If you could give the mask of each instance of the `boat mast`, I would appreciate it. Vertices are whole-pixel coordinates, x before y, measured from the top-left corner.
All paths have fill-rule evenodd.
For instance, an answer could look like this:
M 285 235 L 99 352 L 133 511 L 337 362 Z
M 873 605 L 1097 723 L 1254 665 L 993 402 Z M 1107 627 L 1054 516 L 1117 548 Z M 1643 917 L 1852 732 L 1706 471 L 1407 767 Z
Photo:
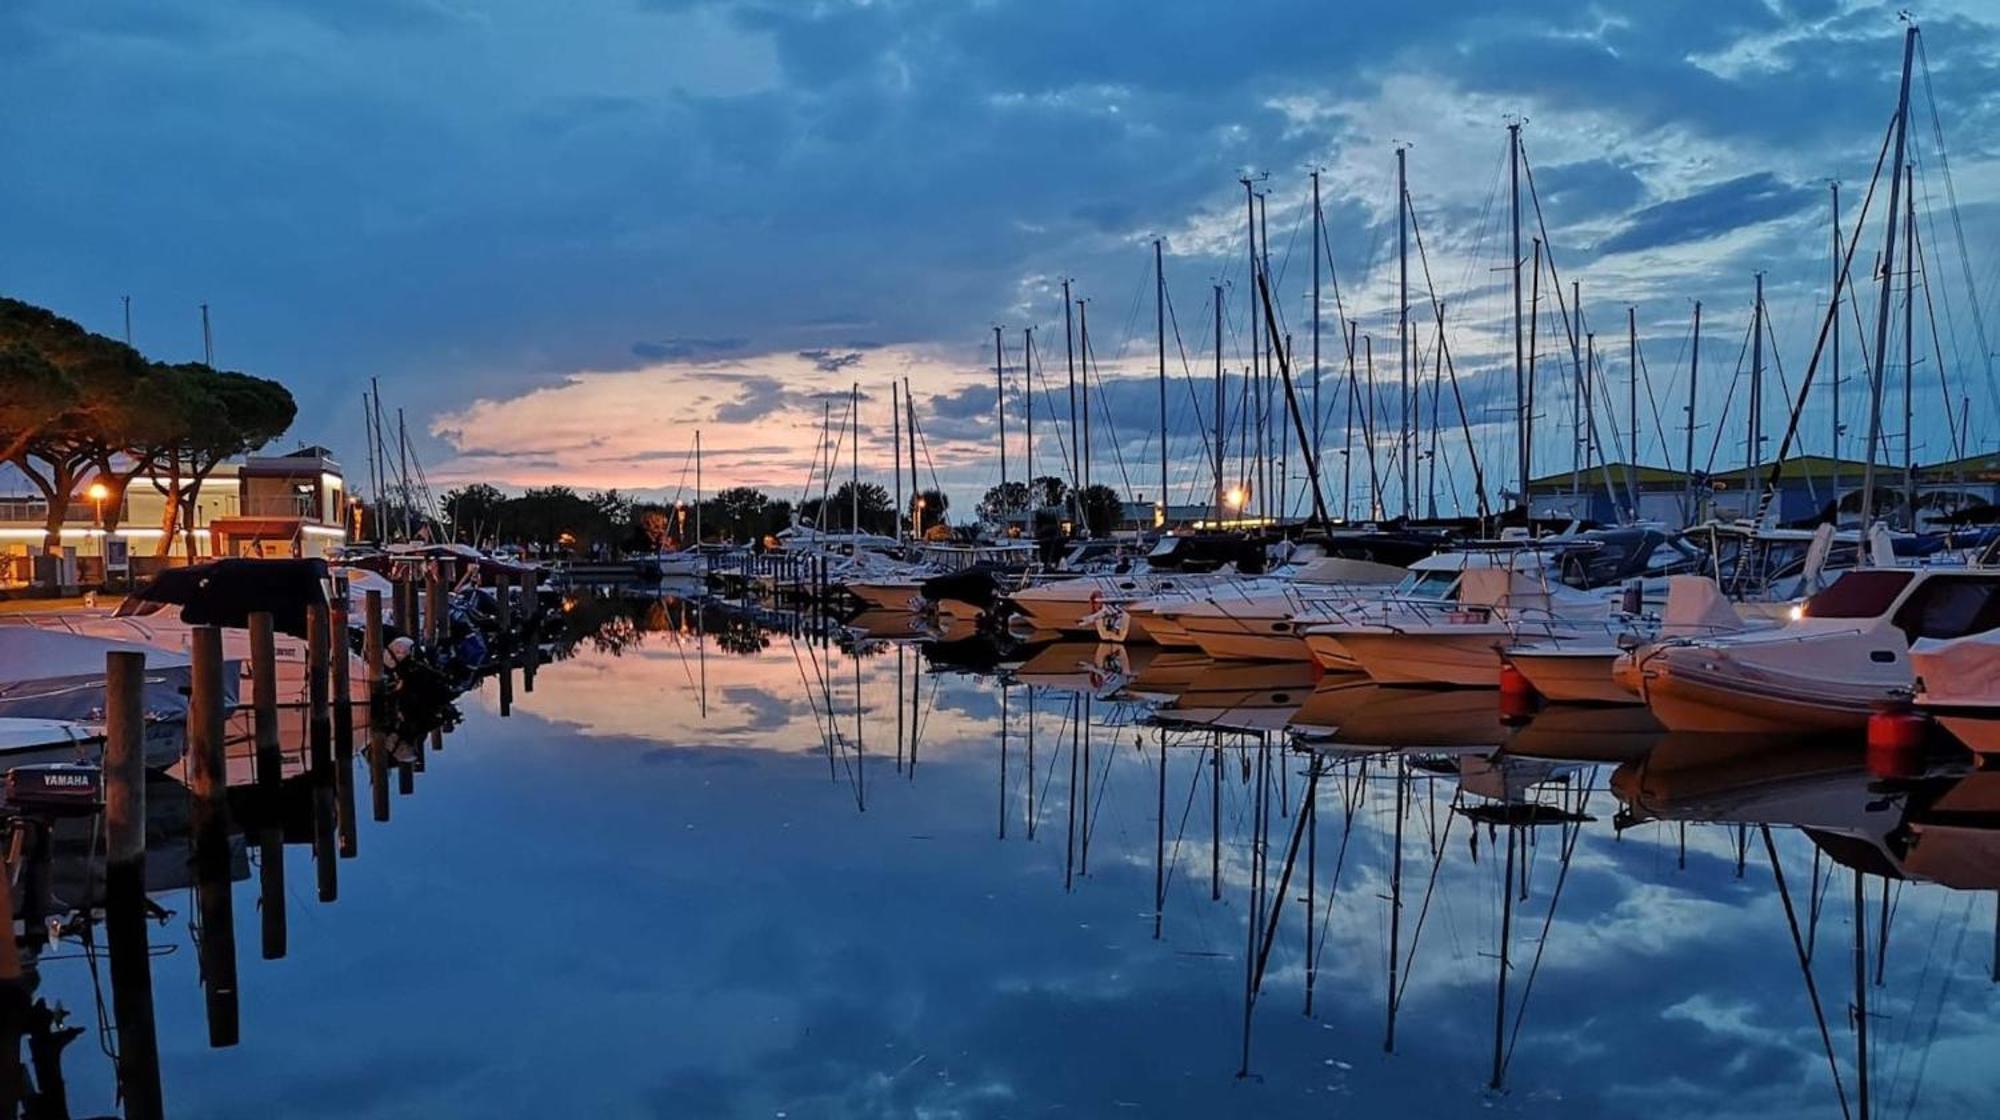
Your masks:
M 851 464 L 850 495 L 850 556 L 858 556 L 859 514 L 859 471 L 858 380 L 851 385 L 850 418 Z
M 1024 449 L 1024 477 L 1029 493 L 1028 499 L 1030 518 L 1029 529 L 1033 529 L 1032 518 L 1033 511 L 1038 507 L 1033 491 L 1035 480 L 1033 452 L 1033 400 L 1034 378 L 1033 351 L 1033 326 L 1026 326 L 1023 331 L 1025 448 Z
M 1239 180 L 1246 191 L 1246 241 L 1248 257 L 1248 283 L 1251 301 L 1246 316 L 1249 320 L 1250 362 L 1247 387 L 1249 400 L 1256 402 L 1251 411 L 1255 418 L 1252 444 L 1261 462 L 1263 422 L 1262 418 L 1263 396 L 1259 372 L 1259 357 L 1261 328 L 1256 306 L 1258 264 L 1256 210 L 1254 180 L 1247 174 Z M 1261 470 L 1252 470 L 1258 479 L 1257 494 L 1258 507 L 1261 516 L 1264 500 Z
M 1091 352 L 1089 343 L 1087 317 L 1087 300 L 1079 297 L 1076 301 L 1078 321 L 1078 348 L 1081 352 L 1082 362 L 1082 451 L 1081 466 L 1084 488 L 1089 489 L 1092 484 L 1091 409 L 1090 400 L 1090 364 Z
M 1905 283 L 1903 408 L 1904 412 L 1904 507 L 1908 521 L 1907 528 L 1913 532 L 1917 530 L 1916 492 L 1912 419 L 1914 370 L 1914 307 L 1916 276 L 1914 250 L 1916 235 L 1916 220 L 1914 190 L 1914 163 L 1905 164 L 1905 215 L 1904 258 Z M 1947 398 L 1946 405 L 1948 421 L 1949 403 Z
M 905 516 L 903 496 L 901 462 L 902 432 L 900 386 L 892 378 L 892 470 L 895 494 L 894 535 L 899 541 L 903 539 L 903 527 Z
M 1695 498 L 1695 474 L 1693 467 L 1699 363 L 1701 348 L 1701 323 L 1702 303 L 1697 299 L 1694 304 L 1690 361 L 1690 378 L 1688 396 L 1684 466 L 1686 477 L 1686 497 L 1683 519 L 1685 524 L 1692 525 L 1697 512 Z
M 1586 455 L 1584 426 L 1589 407 L 1589 389 L 1581 349 L 1583 321 L 1580 299 L 1580 282 L 1573 280 L 1571 306 L 1566 325 L 1572 349 L 1573 365 L 1573 414 L 1571 495 L 1573 499 L 1581 494 L 1581 477 Z
M 1219 523 L 1222 519 L 1225 500 L 1225 467 L 1226 413 L 1225 378 L 1223 367 L 1223 287 L 1219 282 L 1212 285 L 1214 345 L 1214 427 L 1215 435 L 1214 458 L 1214 496 L 1215 520 Z
M 1070 282 L 1066 277 L 1062 283 L 1065 330 L 1065 353 L 1068 372 L 1068 396 L 1070 427 L 1070 501 L 1073 525 L 1081 525 L 1080 492 L 1082 488 L 1080 429 L 1078 423 L 1074 334 Z
M 914 410 L 914 398 L 907 376 L 904 380 L 903 400 L 905 412 L 905 427 L 908 439 L 911 488 L 910 493 L 912 514 L 911 519 L 913 538 L 921 543 L 922 538 L 920 486 L 917 465 L 917 431 Z
M 1524 373 L 1521 265 L 1521 224 L 1519 180 L 1520 122 L 1508 124 L 1511 226 L 1512 248 L 1511 262 L 1513 318 L 1514 367 L 1517 427 L 1517 462 L 1520 468 L 1521 505 L 1525 513 L 1530 507 L 1528 488 L 1530 465 L 1530 424 L 1527 379 Z M 1535 279 L 1539 279 L 1539 252 L 1537 254 Z
M 1894 159 L 1889 165 L 1892 170 L 1881 270 L 1870 399 L 1869 425 L 1864 462 L 1860 529 L 1865 536 L 1874 515 L 1874 477 L 1878 446 L 1881 439 L 1881 406 L 1891 299 L 1889 271 L 1895 258 L 1897 227 L 1895 216 L 1901 207 L 1900 196 L 1902 177 L 1893 172 L 1905 164 L 1910 86 L 1917 28 L 1913 22 L 1906 32 L 1895 128 Z
M 1004 395 L 1004 358 L 1001 326 L 995 325 L 993 329 L 995 350 L 996 404 L 996 417 L 999 445 L 1000 486 L 1004 494 L 1007 480 Z
M 1312 336 L 1312 397 L 1314 416 L 1312 432 L 1314 457 L 1322 455 L 1324 418 L 1321 402 L 1321 254 L 1324 225 L 1320 191 L 1320 171 L 1316 169 L 1311 172 L 1313 219 L 1313 259 L 1311 328 Z
M 1762 402 L 1764 311 L 1763 294 L 1763 271 L 1755 273 L 1755 302 L 1753 308 L 1752 360 L 1749 387 L 1749 411 L 1746 440 L 1745 479 L 1746 488 L 1757 493 L 1762 492 L 1761 449 L 1761 422 Z M 1755 514 L 1756 510 L 1746 504 L 1746 513 Z
M 1639 360 L 1636 333 L 1636 306 L 1628 306 L 1628 401 L 1630 438 L 1627 450 L 1627 491 L 1631 503 L 1630 518 L 1635 521 L 1639 518 L 1638 457 L 1639 425 L 1638 398 Z
M 1402 494 L 1402 516 L 1406 520 L 1412 516 L 1412 430 L 1409 339 L 1408 334 L 1408 196 L 1406 174 L 1406 146 L 1395 148 L 1397 180 L 1399 284 L 1398 331 L 1399 357 L 1399 440 L 1398 463 Z
M 1532 469 L 1535 376 L 1539 343 L 1539 284 L 1542 267 L 1542 241 L 1537 235 L 1533 240 L 1531 285 L 1524 394 L 1518 402 L 1522 410 L 1521 439 L 1522 494 L 1523 512 L 1532 518 L 1532 507 L 1528 490 L 1528 482 Z
M 1833 503 L 1832 523 L 1837 527 L 1839 522 L 1841 473 L 1840 419 L 1841 389 L 1840 330 L 1838 308 L 1841 298 L 1841 250 L 1839 182 L 1829 183 L 1831 199 L 1832 280 L 1830 313 L 1833 324 L 1833 336 L 1831 340 L 1832 382 L 1830 437 Z
M 1160 490 L 1159 494 L 1160 524 L 1165 526 L 1168 507 L 1167 387 L 1165 339 L 1165 294 L 1162 240 L 1157 238 L 1153 242 L 1156 277 L 1156 329 L 1158 348 L 1158 378 L 1160 457 Z
M 1355 360 L 1357 347 L 1358 322 L 1350 319 L 1347 323 L 1346 340 L 1346 367 L 1348 385 L 1346 418 L 1343 435 L 1342 504 L 1344 520 L 1351 522 L 1353 518 L 1352 487 L 1352 472 L 1353 430 L 1358 389 Z
M 702 461 L 701 430 L 696 429 L 694 436 L 696 484 L 695 485 L 695 537 L 696 547 L 699 548 L 702 540 Z

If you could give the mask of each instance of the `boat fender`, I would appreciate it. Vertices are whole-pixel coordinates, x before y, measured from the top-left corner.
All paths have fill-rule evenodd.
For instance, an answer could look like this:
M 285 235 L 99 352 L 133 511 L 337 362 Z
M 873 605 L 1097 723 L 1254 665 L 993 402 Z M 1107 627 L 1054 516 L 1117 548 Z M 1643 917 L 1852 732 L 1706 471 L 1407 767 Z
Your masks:
M 1871 770 L 1876 770 L 1878 762 L 1901 769 L 1904 761 L 1922 751 L 1928 735 L 1930 720 L 1928 716 L 1905 707 L 1899 706 L 1876 711 L 1868 718 L 1866 738 Z
M 1512 664 L 1503 662 L 1499 672 L 1499 705 L 1502 722 L 1517 722 L 1525 720 L 1535 714 L 1538 698 L 1536 691 L 1523 673 Z

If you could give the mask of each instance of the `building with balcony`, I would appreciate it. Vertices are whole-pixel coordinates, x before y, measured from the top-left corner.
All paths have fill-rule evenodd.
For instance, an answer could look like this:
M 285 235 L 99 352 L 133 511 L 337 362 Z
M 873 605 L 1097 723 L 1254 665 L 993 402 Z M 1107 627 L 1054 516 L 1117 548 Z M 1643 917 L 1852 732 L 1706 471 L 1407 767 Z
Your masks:
M 307 447 L 283 456 L 256 456 L 217 467 L 196 490 L 191 524 L 178 526 L 170 539 L 165 539 L 168 479 L 164 475 L 135 477 L 115 510 L 94 497 L 94 478 L 83 476 L 64 513 L 59 548 L 52 556 L 45 548 L 46 501 L 17 469 L 0 468 L 0 589 L 52 582 L 65 587 L 93 586 L 146 576 L 158 568 L 216 556 L 319 557 L 346 543 L 353 512 L 339 464 L 324 447 Z

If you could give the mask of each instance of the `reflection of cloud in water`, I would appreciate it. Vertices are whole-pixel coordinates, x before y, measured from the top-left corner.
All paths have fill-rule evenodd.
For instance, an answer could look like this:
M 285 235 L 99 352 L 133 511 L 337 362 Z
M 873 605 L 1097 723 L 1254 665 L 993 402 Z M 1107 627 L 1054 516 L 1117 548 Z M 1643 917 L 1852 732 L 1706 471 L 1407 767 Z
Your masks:
M 905 656 L 901 705 L 894 650 L 861 659 L 858 736 L 854 661 L 780 636 L 759 656 L 707 658 L 708 718 L 699 715 L 701 668 L 694 646 L 658 637 L 615 658 L 590 654 L 542 669 L 533 696 L 515 690 L 520 719 L 480 727 L 536 797 L 584 820 L 531 874 L 541 895 L 593 915 L 591 963 L 567 966 L 563 993 L 524 992 L 526 1015 L 555 1000 L 593 1010 L 596 1022 L 558 1014 L 574 1037 L 537 1033 L 547 1052 L 616 1103 L 635 1091 L 677 1115 L 1028 1115 L 1061 1106 L 1075 1115 L 1291 1115 L 1335 1107 L 1426 1114 L 1821 1116 L 1836 1102 L 1760 841 L 1737 879 L 1733 828 L 1690 825 L 1683 871 L 1676 826 L 1647 826 L 1614 836 L 1603 771 L 1547 937 L 1543 928 L 1559 872 L 1559 832 L 1537 829 L 1524 851 L 1530 896 L 1514 912 L 1510 1004 L 1529 996 L 1506 1097 L 1481 1093 L 1490 1053 L 1504 838 L 1454 822 L 1408 976 L 1397 1055 L 1381 1055 L 1393 790 L 1377 759 L 1354 822 L 1336 895 L 1331 876 L 1344 818 L 1337 767 L 1321 787 L 1318 1020 L 1301 1019 L 1303 863 L 1290 886 L 1255 1020 L 1252 1082 L 1235 1081 L 1252 793 L 1233 747 L 1223 759 L 1221 903 L 1209 901 L 1207 752 L 1169 748 L 1167 845 L 1174 856 L 1163 941 L 1150 940 L 1158 754 L 1150 729 L 1094 732 L 1090 871 L 1063 893 L 1069 777 L 1066 693 L 1039 694 L 1035 841 L 1026 841 L 1025 689 L 1010 689 L 1007 789 L 1000 788 L 998 690 L 977 677 L 925 674 L 916 707 L 925 762 L 912 782 L 893 765 L 899 719 L 908 728 L 915 656 Z M 1937 1030 L 1916 1113 L 1985 1115 L 1996 1098 L 1986 1068 L 2000 1007 L 1984 973 L 1991 899 L 1914 883 L 1898 888 L 1887 984 L 1869 995 L 1887 1025 L 1878 1035 L 1877 1100 L 1901 1112 L 1930 1030 Z M 1416 785 L 1405 840 L 1403 951 L 1409 954 L 1454 780 Z M 1851 1092 L 1852 1035 L 1841 1020 L 1851 985 L 1843 871 L 1821 919 L 1816 969 Z M 1801 906 L 1813 850 L 1802 835 L 1779 829 L 1777 839 Z M 602 741 L 589 766 L 552 767 L 564 738 L 550 724 Z M 1274 892 L 1293 819 L 1273 811 L 1269 868 Z M 1302 787 L 1300 758 L 1274 754 L 1295 812 Z M 830 692 L 841 766 L 821 759 Z M 519 1045 L 495 1027 L 488 1044 L 512 1054 Z M 507 1103 L 507 1076 L 480 1092 Z M 867 743 L 864 774 L 852 765 L 857 738 Z

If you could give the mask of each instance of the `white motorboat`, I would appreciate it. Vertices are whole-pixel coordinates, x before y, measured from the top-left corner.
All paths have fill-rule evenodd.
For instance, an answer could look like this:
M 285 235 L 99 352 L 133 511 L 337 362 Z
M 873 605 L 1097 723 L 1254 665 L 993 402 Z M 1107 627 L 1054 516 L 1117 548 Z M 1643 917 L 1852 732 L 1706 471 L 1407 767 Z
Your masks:
M 1921 638 L 1910 644 L 1910 660 L 1916 679 L 1915 705 L 1964 745 L 1980 755 L 2000 754 L 2000 631 L 1989 631 L 1954 639 Z
M 1614 670 L 1623 685 L 1639 694 L 1668 729 L 1719 732 L 1805 733 L 1830 730 L 1860 730 L 1873 710 L 1909 699 L 1916 687 L 1910 643 L 1922 639 L 1941 641 L 1989 633 L 2000 626 L 2000 570 L 1981 568 L 1873 568 L 1849 572 L 1795 609 L 1793 621 L 1771 629 L 1711 637 L 1667 639 L 1641 646 L 1618 659 Z
M 1393 592 L 1409 574 L 1403 567 L 1373 561 L 1340 557 L 1324 557 L 1283 575 L 1210 591 L 1175 614 L 1177 623 L 1206 655 L 1219 660 L 1275 660 L 1308 662 L 1313 660 L 1301 630 L 1312 621 L 1332 617 L 1326 607 L 1377 600 Z
M 1755 625 L 1771 625 L 1769 618 L 1746 619 L 1731 605 L 1711 578 L 1697 575 L 1669 576 L 1666 610 L 1656 629 L 1648 626 L 1645 619 L 1626 619 L 1626 626 L 1596 633 L 1543 636 L 1530 640 L 1523 634 L 1503 651 L 1503 659 L 1519 671 L 1543 699 L 1557 703 L 1640 705 L 1640 698 L 1617 682 L 1612 673 L 1616 662 L 1631 646 L 1662 638 L 1699 637 L 1741 632 Z
M 1614 611 L 1613 592 L 1582 592 L 1509 568 L 1486 567 L 1463 572 L 1454 609 L 1393 613 L 1379 621 L 1333 625 L 1327 630 L 1359 667 L 1378 683 L 1438 685 L 1457 687 L 1498 687 L 1501 650 L 1524 638 L 1540 641 L 1590 638 L 1607 641 L 1622 627 L 1624 616 Z
M 101 755 L 102 728 L 65 720 L 10 717 L 0 719 L 0 768 L 34 764 L 94 761 Z
M 137 652 L 146 656 L 142 701 L 146 722 L 145 750 L 149 766 L 164 767 L 178 758 L 184 743 L 189 690 L 193 679 L 189 657 L 142 644 L 26 626 L 0 626 L 0 717 L 63 721 L 101 729 L 105 717 L 106 655 L 112 652 Z M 239 666 L 225 660 L 223 678 L 225 709 L 236 704 Z

